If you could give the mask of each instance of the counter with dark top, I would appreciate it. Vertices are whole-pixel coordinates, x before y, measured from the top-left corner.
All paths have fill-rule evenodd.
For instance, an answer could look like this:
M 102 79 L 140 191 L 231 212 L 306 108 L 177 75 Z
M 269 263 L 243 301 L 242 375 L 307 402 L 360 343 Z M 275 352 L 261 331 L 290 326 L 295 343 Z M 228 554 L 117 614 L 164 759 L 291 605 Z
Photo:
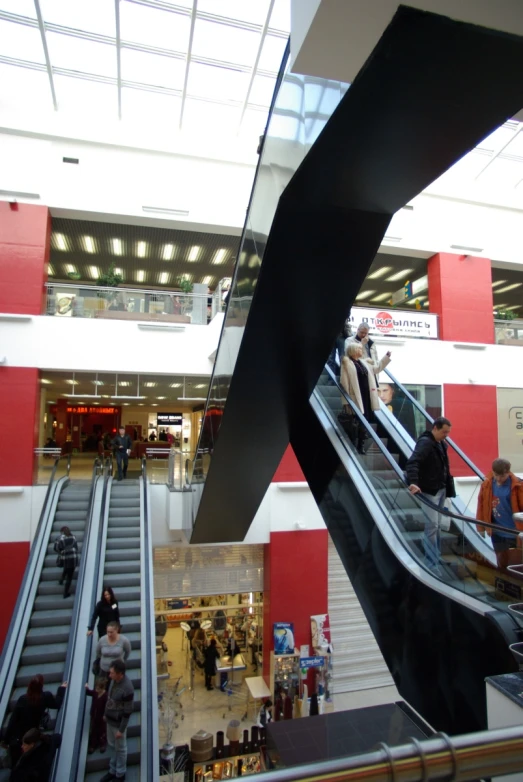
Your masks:
M 487 677 L 485 681 L 508 698 L 518 706 L 523 708 L 523 672 L 518 672 Z

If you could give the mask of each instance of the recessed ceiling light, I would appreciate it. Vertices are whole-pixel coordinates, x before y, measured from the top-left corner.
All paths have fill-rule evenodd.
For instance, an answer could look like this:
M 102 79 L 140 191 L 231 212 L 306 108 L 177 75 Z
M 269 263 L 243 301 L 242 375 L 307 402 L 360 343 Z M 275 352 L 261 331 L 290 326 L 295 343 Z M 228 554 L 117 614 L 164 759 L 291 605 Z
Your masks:
M 90 266 L 88 267 L 90 275 L 92 279 L 98 279 L 100 276 L 100 271 L 98 267 L 94 266 Z
M 376 296 L 369 300 L 372 302 L 378 302 L 386 300 L 391 298 L 392 294 L 393 293 L 383 293 Z
M 113 254 L 118 255 L 122 255 L 123 249 L 122 243 L 120 239 L 114 237 L 111 241 L 112 248 Z
M 495 312 L 502 309 L 506 309 L 507 308 L 507 304 L 505 303 L 501 303 L 503 304 L 498 304 L 493 307 L 493 311 Z
M 197 260 L 200 252 L 200 246 L 193 246 L 190 251 L 188 257 L 188 261 L 192 262 Z
M 153 407 L 157 407 L 159 405 L 155 403 L 154 403 L 150 405 Z
M 182 386 L 182 383 L 173 383 L 168 387 L 173 388 L 178 388 Z
M 123 279 L 123 272 L 122 268 L 118 267 L 115 267 L 115 274 L 117 274 L 121 276 Z
M 157 382 L 149 381 L 148 381 L 144 383 L 144 387 L 152 388 L 157 386 Z
M 128 406 L 131 404 L 128 402 L 124 402 L 123 404 L 124 406 Z
M 210 284 L 212 279 L 214 279 L 210 276 L 206 276 L 202 278 L 202 284 L 208 285 Z
M 377 292 L 374 290 L 366 290 L 361 292 L 356 296 L 356 300 L 360 300 L 368 298 Z
M 162 251 L 162 259 L 166 261 L 168 261 L 173 260 L 175 248 L 173 244 L 165 244 Z
M 65 267 L 67 274 L 76 274 L 77 272 L 77 270 L 75 266 L 71 264 L 66 264 Z
M 78 385 L 79 383 L 79 381 L 71 379 L 66 379 L 65 382 L 70 385 Z
M 159 400 L 163 400 L 167 398 L 164 396 L 157 396 L 156 398 Z
M 93 237 L 89 236 L 84 236 L 83 239 L 83 245 L 86 252 L 91 253 L 91 254 L 96 252 L 96 248 Z
M 138 241 L 136 249 L 137 256 L 141 258 L 145 258 L 146 256 L 147 250 L 147 246 L 146 242 L 142 241 Z
M 227 254 L 227 250 L 223 248 L 220 248 L 214 255 L 212 263 L 215 264 L 221 264 L 225 262 Z
M 54 267 L 50 264 L 48 264 L 48 275 L 51 276 L 55 276 L 55 272 Z
M 252 254 L 248 264 L 248 267 L 252 269 L 252 268 L 256 268 L 260 263 L 260 261 L 257 255 L 256 254 Z
M 123 387 L 127 387 L 131 385 L 131 382 L 129 381 L 118 381 L 118 385 Z
M 92 404 L 95 405 L 99 405 L 100 403 L 101 402 L 93 401 Z
M 506 283 L 508 281 L 504 280 L 499 280 L 492 283 L 492 288 L 495 288 Z
M 144 282 L 145 280 L 145 271 L 143 270 L 138 270 L 136 274 L 136 280 L 139 282 Z
M 450 248 L 469 252 L 483 252 L 483 248 L 479 248 L 475 247 L 458 245 L 453 244 L 449 246 L 452 247 Z
M 187 274 L 187 273 L 182 275 L 183 279 L 184 279 L 189 282 L 191 282 L 193 279 L 193 275 L 191 274 Z
M 68 242 L 63 234 L 57 233 L 53 235 L 55 247 L 59 250 L 63 251 L 67 251 L 69 248 Z
M 40 381 L 43 384 L 52 384 L 52 381 L 48 379 L 44 378 L 41 378 Z
M 367 279 L 377 279 L 383 276 L 387 273 L 392 270 L 393 267 L 387 266 L 385 266 L 378 269 L 368 276 Z
M 159 283 L 163 285 L 163 284 L 167 284 L 170 278 L 170 274 L 166 272 L 162 272 L 159 276 Z
M 196 389 L 198 389 L 205 388 L 207 384 L 203 383 L 199 384 L 197 384 L 193 387 Z
M 507 309 L 505 310 L 513 310 L 520 309 L 521 305 L 513 305 L 505 308 Z
M 510 291 L 515 289 L 523 285 L 522 281 L 518 283 L 514 283 L 498 289 L 494 291 L 495 294 L 499 294 L 501 293 Z
M 414 269 L 404 269 L 386 278 L 386 282 L 394 282 L 398 281 L 402 279 L 407 280 L 409 275 Z
M 97 386 L 102 386 L 104 385 L 103 381 L 97 380 L 93 380 L 92 383 Z
M 422 292 L 428 289 L 428 277 L 426 274 L 422 277 L 412 281 L 412 292 L 417 295 Z
M 138 406 L 144 406 L 144 403 L 138 403 Z

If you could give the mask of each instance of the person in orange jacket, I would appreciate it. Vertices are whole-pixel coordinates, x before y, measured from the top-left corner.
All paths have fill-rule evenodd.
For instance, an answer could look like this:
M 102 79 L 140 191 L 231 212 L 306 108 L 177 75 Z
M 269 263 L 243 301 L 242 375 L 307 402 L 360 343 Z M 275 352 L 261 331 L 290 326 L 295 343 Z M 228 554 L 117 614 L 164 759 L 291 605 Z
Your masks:
M 483 482 L 480 489 L 476 516 L 477 520 L 507 528 L 513 531 L 512 533 L 485 527 L 480 524 L 477 525 L 478 532 L 484 537 L 486 531 L 491 536 L 494 550 L 496 554 L 499 568 L 506 569 L 509 563 L 509 550 L 516 548 L 518 539 L 513 532 L 523 531 L 523 522 L 514 519 L 513 514 L 523 512 L 523 482 L 511 472 L 511 465 L 509 461 L 499 457 L 492 462 L 492 471 Z

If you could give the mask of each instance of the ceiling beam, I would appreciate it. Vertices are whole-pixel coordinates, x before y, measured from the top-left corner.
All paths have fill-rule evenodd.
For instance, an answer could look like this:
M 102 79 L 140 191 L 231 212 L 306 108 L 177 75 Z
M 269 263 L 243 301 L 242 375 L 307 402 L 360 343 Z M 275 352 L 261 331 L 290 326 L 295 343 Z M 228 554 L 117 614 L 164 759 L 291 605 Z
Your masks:
M 119 4 L 120 0 L 115 0 L 115 16 L 116 38 L 117 73 L 118 112 L 118 117 L 120 121 L 122 118 L 122 87 L 121 64 L 121 41 L 120 18 L 120 8 Z
M 263 47 L 267 33 L 268 32 L 270 19 L 274 5 L 275 0 L 270 0 L 270 2 L 265 22 L 262 29 L 258 48 L 255 60 L 251 70 L 249 81 L 249 83 L 246 94 L 241 110 L 238 129 L 240 129 L 248 103 L 253 84 L 254 79 L 256 75 Z
M 51 92 L 53 102 L 54 110 L 58 111 L 58 106 L 55 89 L 52 70 L 46 37 L 46 32 L 39 0 L 34 0 L 35 7 L 42 43 Z
M 193 0 L 188 47 L 187 54 L 183 89 L 181 101 L 179 125 L 179 129 L 182 129 L 186 98 L 190 64 L 192 55 L 192 48 L 194 33 L 197 11 L 197 0 Z

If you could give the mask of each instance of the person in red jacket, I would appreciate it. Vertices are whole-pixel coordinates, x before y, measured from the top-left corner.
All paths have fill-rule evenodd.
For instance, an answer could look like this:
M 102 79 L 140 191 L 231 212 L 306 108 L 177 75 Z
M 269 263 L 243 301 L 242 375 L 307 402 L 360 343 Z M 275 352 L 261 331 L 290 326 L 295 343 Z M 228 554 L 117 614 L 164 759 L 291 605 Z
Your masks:
M 506 569 L 509 563 L 509 550 L 517 547 L 518 538 L 514 533 L 518 531 L 523 531 L 523 523 L 515 520 L 513 514 L 523 512 L 523 482 L 511 472 L 511 465 L 509 461 L 499 457 L 492 463 L 492 470 L 481 485 L 478 501 L 476 520 L 500 526 L 500 529 L 486 528 L 480 524 L 477 525 L 478 532 L 484 537 L 486 531 L 491 536 L 494 550 L 496 553 L 499 569 Z

